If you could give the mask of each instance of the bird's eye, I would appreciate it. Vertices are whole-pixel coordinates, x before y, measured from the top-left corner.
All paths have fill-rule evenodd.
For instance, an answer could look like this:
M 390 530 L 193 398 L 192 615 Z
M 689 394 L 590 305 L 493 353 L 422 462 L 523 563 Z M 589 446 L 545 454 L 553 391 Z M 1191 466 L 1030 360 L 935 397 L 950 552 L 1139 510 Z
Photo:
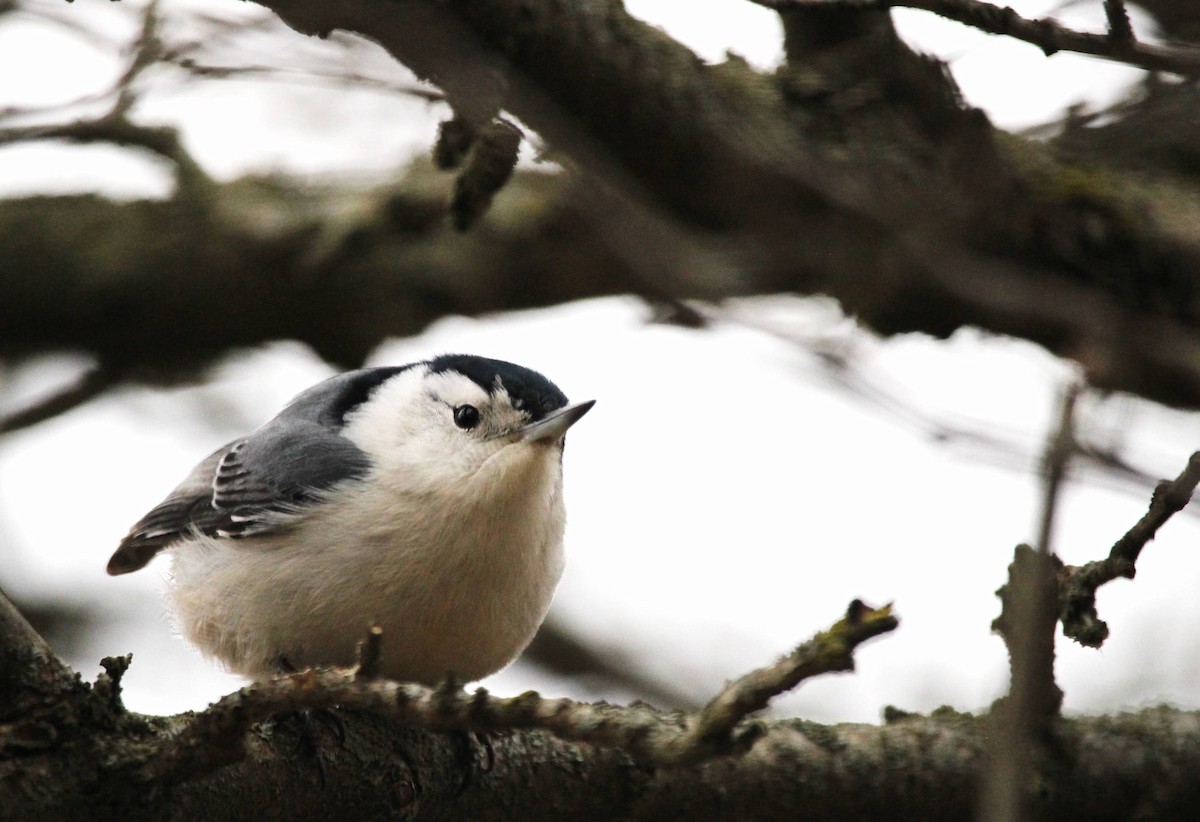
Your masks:
M 460 428 L 467 430 L 474 428 L 479 422 L 480 417 L 478 409 L 471 405 L 465 404 L 453 408 L 453 418 L 456 425 Z

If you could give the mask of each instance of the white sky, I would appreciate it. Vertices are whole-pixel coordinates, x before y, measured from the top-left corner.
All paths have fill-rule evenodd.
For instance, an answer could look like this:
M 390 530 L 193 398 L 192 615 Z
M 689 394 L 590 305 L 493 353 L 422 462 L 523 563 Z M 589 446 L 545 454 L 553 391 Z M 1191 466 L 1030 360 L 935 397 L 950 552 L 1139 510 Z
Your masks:
M 851 598 L 896 602 L 903 628 L 860 652 L 858 673 L 814 682 L 781 701 L 779 710 L 821 720 L 876 720 L 885 703 L 922 711 L 944 703 L 978 709 L 999 694 L 1005 672 L 1004 646 L 988 631 L 1013 545 L 1034 535 L 1037 481 L 964 444 L 940 445 L 906 419 L 836 389 L 817 358 L 758 325 L 816 337 L 854 352 L 864 374 L 915 408 L 942 421 L 1005 436 L 1018 464 L 1037 451 L 1067 367 L 1029 344 L 964 332 L 944 344 L 913 336 L 880 343 L 854 335 L 826 302 L 783 299 L 738 303 L 711 332 L 646 325 L 644 309 L 632 300 L 613 299 L 482 320 L 446 319 L 417 339 L 389 342 L 372 361 L 401 362 L 453 349 L 509 359 L 543 370 L 575 399 L 598 398 L 596 410 L 573 432 L 567 454 L 568 568 L 554 608 L 599 640 L 633 648 L 646 667 L 702 696 L 748 668 L 767 662 L 836 618 Z M 117 580 L 104 576 L 103 564 L 125 529 L 213 447 L 265 421 L 292 395 L 330 372 L 302 346 L 285 343 L 230 359 L 210 385 L 167 392 L 132 388 L 0 443 L 0 534 L 10 549 L 3 582 L 18 594 L 83 601 L 108 619 L 73 662 L 90 678 L 104 654 L 136 653 L 126 684 L 130 707 L 155 713 L 198 707 L 239 685 L 175 639 L 158 603 L 165 563 Z M 250 83 L 215 83 L 154 95 L 139 114 L 181 123 L 190 148 L 213 172 L 229 177 L 250 169 L 377 173 L 429 148 L 437 108 L 372 92 L 331 95 L 273 84 L 265 97 Z M 1180 625 L 1196 625 L 1200 524 L 1180 516 L 1145 553 L 1136 582 L 1109 585 L 1099 599 L 1114 634 L 1101 653 L 1060 642 L 1059 675 L 1071 710 L 1105 710 L 1160 700 L 1200 706 L 1198 643 Z M 949 59 L 966 95 L 1006 126 L 1041 122 L 1076 100 L 1109 100 L 1135 73 L 1082 57 L 1054 56 L 915 13 L 896 14 L 907 37 Z M 171 184 L 165 167 L 115 150 L 29 146 L 0 149 L 0 191 L 71 190 L 93 186 L 126 196 L 163 195 Z M 0 86 L 0 106 L 69 97 L 105 85 L 114 68 L 101 51 L 60 34 L 0 25 L 0 76 L 23 78 Z M 715 61 L 729 48 L 764 66 L 779 58 L 778 28 L 771 13 L 737 0 L 684 3 L 641 1 L 627 4 Z M 1200 439 L 1196 417 L 1120 397 L 1088 405 L 1084 421 L 1092 436 L 1127 444 L 1132 457 L 1149 470 L 1174 476 Z M 1148 494 L 1083 485 L 1066 493 L 1057 546 L 1069 563 L 1097 557 L 1145 510 Z M 79 358 L 46 358 L 0 375 L 0 411 L 12 408 L 80 367 Z M 588 693 L 519 664 L 486 683 L 500 692 Z M 126 5 L 82 1 L 55 9 L 127 32 Z M 369 48 L 352 55 L 355 67 L 403 81 L 405 75 Z M 1012 3 L 1025 14 L 1044 13 L 1048 3 Z

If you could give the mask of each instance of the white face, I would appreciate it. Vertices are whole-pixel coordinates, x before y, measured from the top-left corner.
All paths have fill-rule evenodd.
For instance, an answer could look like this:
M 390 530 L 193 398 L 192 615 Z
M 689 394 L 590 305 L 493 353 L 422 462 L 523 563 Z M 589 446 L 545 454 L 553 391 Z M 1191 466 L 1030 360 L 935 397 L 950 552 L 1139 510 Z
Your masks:
M 506 464 L 525 453 L 530 458 L 552 455 L 557 461 L 557 449 L 545 447 L 549 444 L 524 442 L 514 435 L 531 420 L 529 415 L 514 405 L 502 385 L 490 394 L 466 376 L 452 371 L 431 374 L 425 366 L 406 370 L 377 388 L 371 398 L 348 415 L 344 435 L 369 454 L 382 470 L 407 470 L 415 484 L 438 485 L 472 479 L 492 458 L 504 452 Z

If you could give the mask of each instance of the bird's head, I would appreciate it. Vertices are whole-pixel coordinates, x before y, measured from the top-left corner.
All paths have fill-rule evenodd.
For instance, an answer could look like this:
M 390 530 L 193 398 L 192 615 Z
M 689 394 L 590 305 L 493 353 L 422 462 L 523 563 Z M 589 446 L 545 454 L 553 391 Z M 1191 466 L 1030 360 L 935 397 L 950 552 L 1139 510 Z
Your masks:
M 409 472 L 410 479 L 421 485 L 470 481 L 480 475 L 501 475 L 513 469 L 544 464 L 558 466 L 566 431 L 592 407 L 594 401 L 572 404 L 555 384 L 536 371 L 504 361 L 468 355 L 444 355 L 397 371 L 371 390 L 370 396 L 346 415 L 343 432 L 382 468 Z

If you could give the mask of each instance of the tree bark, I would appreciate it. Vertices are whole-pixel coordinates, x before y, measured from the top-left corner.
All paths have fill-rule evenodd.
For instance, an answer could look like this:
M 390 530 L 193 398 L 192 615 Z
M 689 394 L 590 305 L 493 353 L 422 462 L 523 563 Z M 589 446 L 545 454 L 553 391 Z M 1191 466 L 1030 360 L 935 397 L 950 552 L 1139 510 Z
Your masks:
M 183 191 L 169 201 L 112 202 L 96 196 L 37 197 L 0 201 L 0 320 L 0 356 L 18 356 L 62 348 L 93 351 L 111 372 L 153 378 L 156 374 L 193 373 L 229 349 L 289 337 L 307 342 L 330 361 L 356 367 L 384 337 L 416 333 L 437 317 L 539 307 L 587 297 L 637 290 L 626 271 L 571 203 L 572 191 L 554 176 L 527 172 L 508 185 L 493 220 L 466 235 L 452 231 L 444 215 L 454 178 L 421 165 L 400 182 L 372 188 L 318 189 L 293 181 L 245 179 L 210 187 L 200 198 Z

